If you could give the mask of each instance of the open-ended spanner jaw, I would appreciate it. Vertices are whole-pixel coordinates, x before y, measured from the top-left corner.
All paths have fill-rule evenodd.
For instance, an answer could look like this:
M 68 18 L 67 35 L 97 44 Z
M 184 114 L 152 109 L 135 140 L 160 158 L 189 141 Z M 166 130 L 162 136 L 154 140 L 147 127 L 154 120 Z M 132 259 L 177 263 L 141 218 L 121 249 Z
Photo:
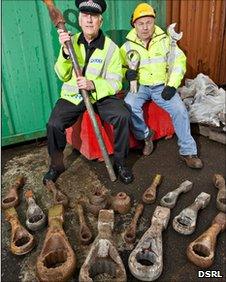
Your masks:
M 183 35 L 183 32 L 177 33 L 175 30 L 176 23 L 172 23 L 172 24 L 168 26 L 167 30 L 167 34 L 172 38 L 172 40 L 176 41 L 175 42 L 181 39 Z
M 167 227 L 170 216 L 170 209 L 165 207 L 157 206 L 153 215 L 150 228 L 147 230 L 140 240 L 135 248 L 132 252 L 129 257 L 128 263 L 130 270 L 134 277 L 140 280 L 145 281 L 152 281 L 157 279 L 161 275 L 163 267 L 163 260 L 162 237 L 162 231 Z
M 196 227 L 197 216 L 198 214 L 199 209 L 203 209 L 209 204 L 211 197 L 210 195 L 204 192 L 201 192 L 196 198 L 194 202 L 189 206 L 181 211 L 180 214 L 175 217 L 173 221 L 173 226 L 174 230 L 181 234 L 188 235 L 193 233 Z

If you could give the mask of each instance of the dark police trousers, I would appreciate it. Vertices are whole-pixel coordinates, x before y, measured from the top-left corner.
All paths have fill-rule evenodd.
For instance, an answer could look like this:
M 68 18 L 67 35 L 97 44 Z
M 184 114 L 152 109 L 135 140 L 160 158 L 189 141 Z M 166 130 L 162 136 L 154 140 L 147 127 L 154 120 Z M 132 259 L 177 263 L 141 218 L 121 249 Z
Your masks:
M 76 122 L 78 118 L 86 109 L 85 105 L 83 100 L 78 106 L 64 99 L 59 99 L 56 104 L 52 112 L 47 125 L 48 151 L 51 158 L 51 166 L 57 170 L 61 170 L 64 166 L 63 165 L 63 151 L 66 145 L 66 138 L 65 129 L 70 127 Z M 129 127 L 131 122 L 130 117 L 130 113 L 125 104 L 123 100 L 118 98 L 115 96 L 108 96 L 96 102 L 93 106 L 95 111 L 99 114 L 100 118 L 110 124 L 114 126 L 114 161 L 123 164 L 123 159 L 127 156 L 129 149 Z

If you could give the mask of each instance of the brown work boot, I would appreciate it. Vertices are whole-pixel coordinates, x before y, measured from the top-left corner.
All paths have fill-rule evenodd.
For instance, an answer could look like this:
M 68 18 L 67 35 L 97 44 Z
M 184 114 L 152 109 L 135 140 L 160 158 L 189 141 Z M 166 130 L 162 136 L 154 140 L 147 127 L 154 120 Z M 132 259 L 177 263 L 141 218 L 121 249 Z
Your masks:
M 181 159 L 185 161 L 187 166 L 191 168 L 200 169 L 203 167 L 203 164 L 200 158 L 197 157 L 197 155 L 181 155 Z
M 151 131 L 150 131 L 148 136 L 144 139 L 144 145 L 145 143 L 143 150 L 143 154 L 144 156 L 148 156 L 152 153 L 154 146 L 153 148 L 153 143 L 152 139 L 154 135 L 155 134 Z

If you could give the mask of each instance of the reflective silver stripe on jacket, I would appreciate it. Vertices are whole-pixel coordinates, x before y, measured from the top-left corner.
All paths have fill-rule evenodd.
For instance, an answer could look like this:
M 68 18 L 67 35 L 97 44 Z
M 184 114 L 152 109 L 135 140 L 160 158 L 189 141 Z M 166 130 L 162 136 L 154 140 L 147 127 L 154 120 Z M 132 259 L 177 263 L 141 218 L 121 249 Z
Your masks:
M 101 77 L 105 78 L 107 73 L 107 70 L 113 55 L 117 47 L 117 45 L 112 41 L 111 40 L 110 45 L 105 59 L 101 72 Z
M 73 86 L 66 83 L 65 82 L 62 86 L 62 90 L 64 90 L 70 93 L 75 93 L 76 95 L 79 91 L 78 87 L 77 86 Z
M 144 59 L 140 61 L 140 66 L 143 66 L 148 65 L 152 63 L 152 64 L 155 63 L 162 63 L 166 62 L 166 58 L 164 57 L 155 57 L 157 58 L 152 58 Z
M 112 73 L 107 73 L 106 75 L 106 79 L 109 80 L 118 80 L 116 81 L 120 80 L 121 81 L 122 80 L 122 76 L 118 74 Z
M 126 52 L 130 51 L 131 49 L 130 42 L 128 40 L 124 45 L 124 46 L 126 50 Z
M 56 64 L 54 67 L 55 71 L 60 78 L 61 76 L 59 70 Z
M 97 69 L 92 67 L 88 66 L 86 70 L 86 74 L 89 74 L 87 73 L 98 76 L 100 75 L 100 70 Z
M 185 70 L 180 66 L 176 66 L 178 67 L 174 67 L 171 69 L 172 73 L 176 73 L 183 74 L 185 73 Z

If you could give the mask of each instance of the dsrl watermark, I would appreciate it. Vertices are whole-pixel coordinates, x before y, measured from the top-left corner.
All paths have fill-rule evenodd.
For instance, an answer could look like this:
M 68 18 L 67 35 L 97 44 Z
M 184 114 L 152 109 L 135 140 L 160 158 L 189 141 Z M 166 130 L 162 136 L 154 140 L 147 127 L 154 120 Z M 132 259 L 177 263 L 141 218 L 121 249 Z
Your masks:
M 198 278 L 221 278 L 223 277 L 221 273 L 221 271 L 215 270 L 210 271 L 208 270 L 209 271 L 204 271 L 200 270 L 199 272 L 198 270 Z

